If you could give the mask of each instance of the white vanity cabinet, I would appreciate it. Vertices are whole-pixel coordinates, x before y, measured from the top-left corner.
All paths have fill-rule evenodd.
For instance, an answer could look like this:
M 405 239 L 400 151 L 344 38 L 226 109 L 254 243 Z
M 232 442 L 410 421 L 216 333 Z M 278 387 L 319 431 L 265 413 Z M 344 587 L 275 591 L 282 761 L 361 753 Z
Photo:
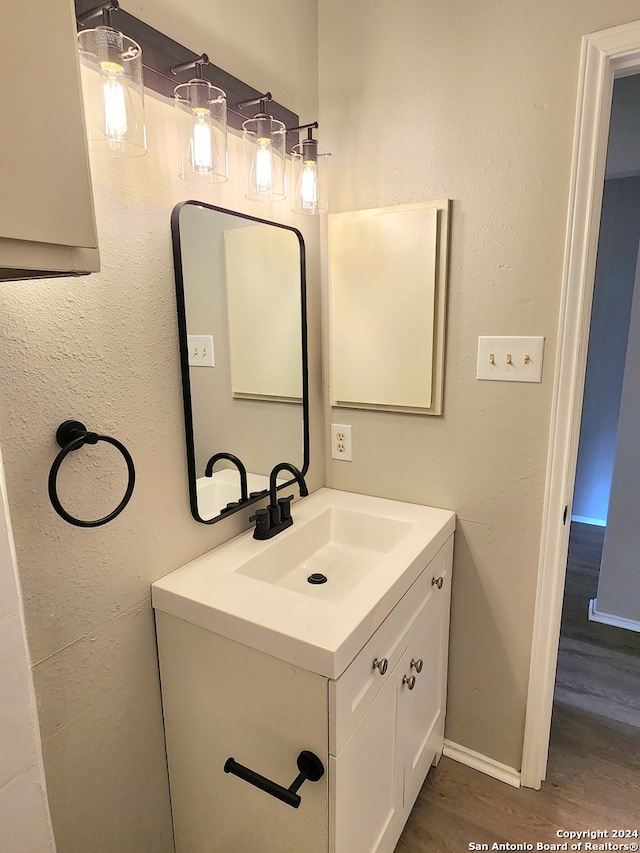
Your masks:
M 162 611 L 156 613 L 164 714 L 177 853 L 370 853 L 392 853 L 430 766 L 439 760 L 443 744 L 453 538 L 451 534 L 342 673 L 335 679 L 316 673 Z M 326 774 L 317 782 L 305 781 L 299 791 L 302 803 L 296 810 L 222 769 L 229 757 L 287 788 L 297 775 L 296 758 L 303 749 L 313 751 L 322 761 Z
M 443 748 L 451 577 L 452 537 L 442 548 L 340 678 L 329 682 L 330 709 L 330 852 L 388 853 L 393 851 L 430 766 L 439 760 Z
M 11 2 L 3 7 L 1 66 L 4 81 L 13 81 L 4 87 L 3 98 L 4 119 L 0 145 L 0 279 L 38 278 L 43 276 L 86 273 L 99 270 L 98 247 L 85 131 L 73 2 L 69 0 L 38 0 L 34 3 Z

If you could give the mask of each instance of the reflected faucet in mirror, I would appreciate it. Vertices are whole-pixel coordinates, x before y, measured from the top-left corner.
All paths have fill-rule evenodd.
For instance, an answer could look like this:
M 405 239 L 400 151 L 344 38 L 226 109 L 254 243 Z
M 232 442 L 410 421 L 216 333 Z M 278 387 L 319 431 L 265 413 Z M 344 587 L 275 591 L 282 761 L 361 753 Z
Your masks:
M 246 503 L 249 498 L 248 490 L 247 473 L 246 468 L 240 459 L 234 454 L 227 452 L 218 452 L 208 460 L 205 471 L 205 477 L 209 478 L 213 477 L 213 469 L 216 462 L 223 460 L 227 460 L 233 463 L 237 467 L 239 474 L 241 495 L 239 501 L 232 501 L 223 509 L 221 509 L 221 513 L 236 508 L 240 504 Z
M 262 540 L 269 539 L 291 526 L 293 522 L 290 506 L 294 496 L 291 495 L 277 499 L 278 475 L 281 471 L 289 471 L 298 483 L 300 496 L 304 497 L 308 495 L 308 489 L 302 473 L 292 464 L 287 462 L 282 462 L 275 465 L 270 474 L 269 483 L 270 503 L 266 508 L 260 509 L 248 520 L 257 522 L 253 535 L 255 539 Z

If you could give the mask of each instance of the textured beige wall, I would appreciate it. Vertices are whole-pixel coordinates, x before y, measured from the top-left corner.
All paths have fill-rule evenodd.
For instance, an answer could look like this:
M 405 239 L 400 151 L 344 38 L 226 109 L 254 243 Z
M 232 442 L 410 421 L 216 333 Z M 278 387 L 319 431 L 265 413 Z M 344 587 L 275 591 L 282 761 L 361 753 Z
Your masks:
M 169 218 L 174 204 L 191 197 L 294 224 L 304 231 L 309 252 L 312 436 L 310 488 L 323 484 L 320 360 L 318 223 L 293 216 L 285 205 L 262 206 L 243 200 L 238 138 L 231 139 L 232 180 L 212 189 L 182 183 L 177 177 L 179 147 L 174 135 L 172 106 L 150 96 L 147 100 L 149 152 L 144 158 L 118 161 L 91 155 L 102 263 L 102 273 L 90 277 L 3 284 L 0 290 L 0 402 L 0 432 L 39 710 L 49 795 L 58 848 L 65 853 L 149 853 L 173 850 L 153 621 L 149 597 L 149 583 L 245 528 L 248 511 L 210 527 L 197 524 L 189 515 Z M 198 12 L 197 30 L 165 31 L 222 64 L 214 48 L 223 38 L 228 70 L 242 78 L 247 47 L 256 46 L 258 29 L 267 46 L 247 60 L 248 82 L 272 88 L 274 96 L 309 120 L 317 114 L 316 5 L 312 0 L 279 2 L 280 16 L 272 17 L 272 7 L 251 6 L 211 0 L 188 6 Z M 135 461 L 138 479 L 130 505 L 113 523 L 95 530 L 71 527 L 54 513 L 47 496 L 47 473 L 58 449 L 54 437 L 58 423 L 72 416 L 126 443 Z M 71 511 L 88 518 L 103 514 L 119 500 L 124 488 L 122 461 L 102 443 L 67 460 L 61 473 L 61 492 Z M 162 3 L 149 2 L 128 10 L 162 28 Z M 299 35 L 294 49 L 273 51 L 273 40 L 281 39 L 281 16 Z
M 21 594 L 16 573 L 12 533 L 9 518 L 3 465 L 0 453 L 0 850 L 35 851 L 50 853 L 54 850 L 53 834 L 46 796 L 45 780 L 37 718 L 36 702 L 25 634 Z
M 447 1 L 319 0 L 321 139 L 332 151 L 332 212 L 443 198 L 452 198 L 450 289 L 443 418 L 333 410 L 326 418 L 353 424 L 353 463 L 328 462 L 328 486 L 455 509 L 459 515 L 454 576 L 447 738 L 510 766 L 520 768 L 533 615 L 566 217 L 581 35 L 640 18 L 638 0 L 542 0 L 536 4 L 519 0 L 457 0 Z M 544 376 L 541 386 L 476 381 L 477 337 L 483 335 L 546 335 Z

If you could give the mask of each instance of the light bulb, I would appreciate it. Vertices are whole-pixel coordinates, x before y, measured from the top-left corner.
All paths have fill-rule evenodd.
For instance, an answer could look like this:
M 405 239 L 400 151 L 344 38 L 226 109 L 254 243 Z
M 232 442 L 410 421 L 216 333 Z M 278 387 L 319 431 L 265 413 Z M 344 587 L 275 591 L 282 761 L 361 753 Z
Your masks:
M 174 96 L 177 110 L 179 133 L 182 140 L 182 152 L 180 160 L 180 178 L 186 181 L 196 181 L 206 183 L 218 182 L 227 180 L 227 159 L 226 140 L 227 118 L 225 93 L 202 78 L 197 77 L 175 87 Z M 183 69 L 180 65 L 171 69 L 176 73 Z
M 218 162 L 219 156 L 212 127 L 210 123 L 210 112 L 203 108 L 194 108 L 194 119 L 190 143 L 190 161 L 195 172 L 205 175 L 211 173 Z
M 138 44 L 113 27 L 104 25 L 93 29 L 79 30 L 78 36 L 81 64 L 87 71 L 82 80 L 92 107 L 87 110 L 87 137 L 90 150 L 118 157 L 140 156 L 146 153 L 146 134 L 144 120 L 144 107 L 141 48 Z
M 314 214 L 318 212 L 319 199 L 318 184 L 317 161 L 313 160 L 305 160 L 300 172 L 296 194 L 302 208 L 307 213 Z
M 274 186 L 276 182 L 276 165 L 273 154 L 271 142 L 271 138 L 258 138 L 256 144 L 256 149 L 252 163 L 250 180 L 256 187 L 258 193 L 268 193 Z
M 98 123 L 105 137 L 115 143 L 123 142 L 135 135 L 137 128 L 134 111 L 126 85 L 123 67 L 116 62 L 100 62 L 100 69 L 102 77 L 102 96 L 98 113 Z
M 245 161 L 247 170 L 247 183 L 246 198 L 261 202 L 271 202 L 286 199 L 286 156 L 285 143 L 286 129 L 285 124 L 262 112 L 243 123 Z M 260 103 L 264 110 L 264 101 Z

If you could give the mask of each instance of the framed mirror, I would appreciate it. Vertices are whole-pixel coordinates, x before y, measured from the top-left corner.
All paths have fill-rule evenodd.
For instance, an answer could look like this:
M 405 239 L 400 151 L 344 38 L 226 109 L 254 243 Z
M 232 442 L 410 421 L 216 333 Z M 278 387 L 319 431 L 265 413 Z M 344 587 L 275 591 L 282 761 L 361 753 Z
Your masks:
M 270 472 L 277 463 L 287 460 L 305 474 L 309 464 L 309 419 L 307 361 L 305 257 L 303 235 L 294 228 L 192 200 L 177 204 L 171 217 L 184 408 L 190 503 L 193 518 L 203 523 L 213 523 L 267 494 Z M 293 481 L 281 479 L 278 488 Z

